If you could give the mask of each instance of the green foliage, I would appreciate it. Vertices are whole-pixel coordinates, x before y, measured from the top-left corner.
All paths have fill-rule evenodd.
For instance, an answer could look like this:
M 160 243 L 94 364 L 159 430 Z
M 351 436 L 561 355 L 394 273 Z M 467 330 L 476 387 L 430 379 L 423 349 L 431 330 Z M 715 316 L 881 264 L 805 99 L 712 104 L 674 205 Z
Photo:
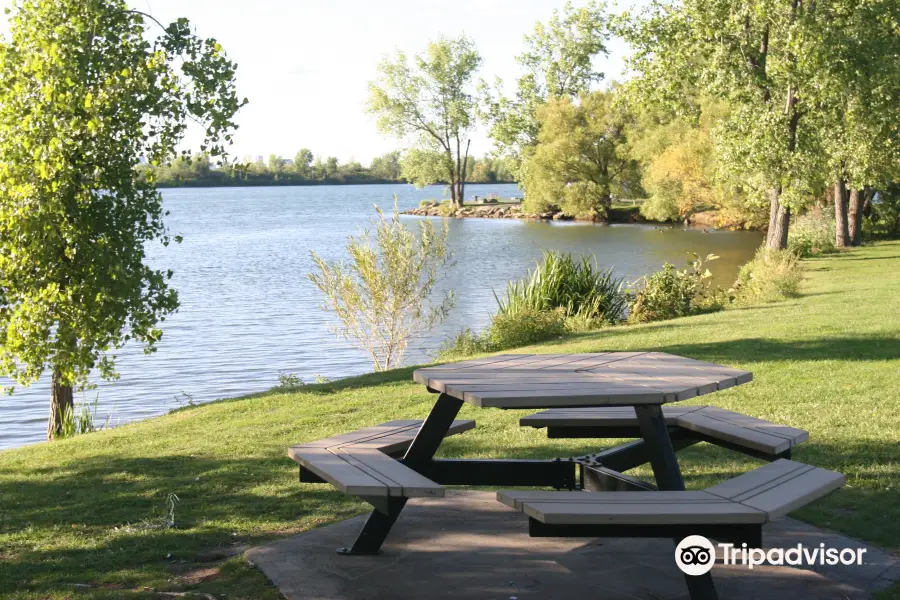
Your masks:
M 566 319 L 564 310 L 537 310 L 526 308 L 513 313 L 501 311 L 492 318 L 491 324 L 485 335 L 489 346 L 492 351 L 496 351 L 528 345 L 563 335 L 566 331 Z
M 264 163 L 246 158 L 240 161 L 218 166 L 211 165 L 207 155 L 197 155 L 191 159 L 178 158 L 156 167 L 149 165 L 140 165 L 141 171 L 151 176 L 158 187 L 206 187 L 335 184 L 360 184 L 404 181 L 399 172 L 399 164 L 393 165 L 389 162 L 393 153 L 374 159 L 372 167 L 367 168 L 354 161 L 342 164 L 336 157 L 314 157 L 310 150 L 301 149 L 291 163 L 278 155 L 273 155 Z
M 391 151 L 373 159 L 370 166 L 369 171 L 373 176 L 382 179 L 395 181 L 400 180 L 401 175 L 400 168 L 400 151 Z
M 115 351 L 133 339 L 151 353 L 162 334 L 158 324 L 178 307 L 177 294 L 167 286 L 172 272 L 152 268 L 144 263 L 147 244 L 172 242 L 163 223 L 164 211 L 152 175 L 140 176 L 137 166 L 143 157 L 156 165 L 168 159 L 181 144 L 189 120 L 202 124 L 206 133 L 200 149 L 214 157 L 222 156 L 234 129 L 233 115 L 243 104 L 234 91 L 235 68 L 216 40 L 195 37 L 187 20 L 176 20 L 154 39 L 144 14 L 130 9 L 124 0 L 19 0 L 13 4 L 9 40 L 0 43 L 0 290 L 0 372 L 24 385 L 35 381 L 49 366 L 57 382 L 65 386 L 82 385 L 93 368 L 104 378 L 114 378 Z
M 454 360 L 489 352 L 496 352 L 532 344 L 563 335 L 571 330 L 569 323 L 577 317 L 567 317 L 563 309 L 548 310 L 537 310 L 525 308 L 515 313 L 499 312 L 493 316 L 487 329 L 480 336 L 467 328 L 458 333 L 455 338 L 447 341 L 438 352 L 437 360 L 441 361 Z M 584 324 L 585 320 L 579 319 L 578 324 Z
M 530 344 L 571 332 L 590 331 L 621 322 L 625 314 L 627 303 L 622 280 L 614 277 L 611 269 L 599 269 L 595 261 L 583 256 L 577 259 L 566 253 L 544 252 L 544 259 L 520 281 L 508 282 L 505 297 L 497 299 L 500 311 L 492 317 L 490 326 L 480 336 L 467 328 L 443 346 L 438 354 L 441 360 L 464 357 L 479 353 L 498 351 Z
M 639 188 L 637 163 L 628 155 L 625 132 L 629 116 L 613 103 L 612 93 L 595 92 L 582 96 L 577 104 L 566 97 L 546 103 L 538 112 L 540 125 L 539 141 L 532 154 L 525 164 L 525 202 L 522 209 L 529 213 L 542 213 L 558 206 L 564 214 L 583 219 L 607 220 L 613 193 L 621 193 L 629 189 Z
M 568 1 L 561 12 L 556 9 L 547 24 L 537 23 L 532 33 L 525 36 L 525 51 L 516 59 L 526 73 L 517 81 L 515 98 L 508 98 L 501 93 L 502 81 L 496 80 L 496 93 L 484 82 L 480 85 L 485 99 L 484 117 L 490 124 L 490 134 L 500 153 L 510 159 L 512 172 L 521 180 L 523 162 L 530 154 L 538 142 L 539 129 L 538 110 L 547 101 L 563 97 L 574 98 L 590 90 L 591 85 L 603 79 L 603 74 L 594 69 L 593 60 L 596 56 L 608 54 L 606 43 L 609 37 L 604 4 L 591 0 L 585 6 L 576 8 Z
M 442 39 L 430 43 L 425 53 L 415 56 L 412 68 L 405 54 L 398 51 L 393 60 L 384 60 L 379 66 L 379 79 L 369 84 L 368 112 L 376 116 L 379 131 L 411 142 L 412 149 L 404 159 L 402 168 L 405 177 L 420 186 L 445 180 L 449 185 L 453 202 L 462 205 L 469 158 L 470 134 L 476 120 L 476 101 L 472 87 L 472 80 L 481 63 L 481 59 L 471 40 L 463 35 L 457 39 Z
M 661 271 L 644 277 L 635 284 L 640 286 L 631 295 L 628 320 L 633 323 L 643 323 L 670 319 L 721 308 L 721 300 L 711 287 L 710 279 L 712 275 L 705 264 L 719 257 L 710 254 L 703 260 L 697 254 L 690 253 L 686 268 L 679 270 L 669 263 L 665 263 Z
M 649 221 L 660 222 L 671 222 L 678 221 L 681 217 L 679 204 L 677 199 L 676 194 L 664 194 L 656 193 L 642 203 L 639 209 L 641 215 Z
M 393 215 L 389 218 L 376 206 L 378 217 L 373 223 L 375 231 L 373 240 L 368 231 L 348 239 L 347 250 L 352 262 L 329 263 L 313 251 L 311 254 L 320 272 L 309 274 L 309 278 L 325 296 L 325 307 L 335 313 L 342 325 L 334 332 L 370 355 L 376 370 L 386 370 L 397 366 L 410 340 L 428 330 L 445 318 L 455 301 L 451 291 L 436 306 L 430 299 L 437 280 L 452 259 L 447 243 L 448 228 L 446 221 L 442 230 L 436 231 L 431 220 L 419 220 L 419 232 L 414 232 L 403 226 L 395 197 Z
M 691 104 L 695 89 L 728 102 L 728 114 L 711 130 L 720 169 L 731 179 L 755 189 L 757 196 L 765 193 L 772 208 L 768 247 L 785 247 L 791 211 L 801 209 L 842 171 L 861 185 L 883 183 L 888 172 L 896 173 L 897 147 L 896 126 L 900 94 L 900 37 L 896 34 L 897 3 L 880 0 L 860 3 L 834 2 L 820 5 L 797 2 L 783 5 L 761 1 L 727 0 L 713 4 L 703 0 L 684 0 L 678 3 L 655 2 L 620 32 L 636 49 L 629 66 L 641 74 L 628 88 L 635 102 L 657 101 L 682 114 L 692 114 L 697 108 Z
M 454 168 L 453 161 L 443 153 L 429 149 L 411 148 L 403 154 L 400 160 L 401 175 L 407 181 L 413 184 L 420 189 L 436 183 L 449 180 L 448 173 L 453 172 Z
M 867 219 L 864 230 L 869 238 L 886 238 L 893 239 L 900 238 L 900 183 L 893 183 L 880 191 L 876 202 L 873 203 L 871 214 Z
M 508 282 L 505 298 L 498 299 L 500 313 L 510 317 L 525 311 L 541 312 L 562 311 L 564 318 L 577 315 L 598 325 L 610 325 L 621 321 L 624 317 L 627 301 L 622 290 L 622 280 L 615 277 L 610 269 L 598 269 L 596 261 L 583 256 L 578 259 L 573 258 L 571 254 L 545 251 L 541 262 L 520 281 Z
M 113 412 L 108 412 L 103 424 L 99 423 L 98 413 L 99 407 L 99 395 L 95 395 L 94 401 L 87 404 L 67 405 L 62 410 L 61 430 L 57 437 L 62 439 L 103 430 L 109 428 Z
M 760 248 L 753 259 L 742 267 L 730 293 L 736 305 L 748 305 L 780 301 L 798 295 L 803 276 L 802 266 L 796 253 L 790 250 Z
M 815 207 L 794 220 L 789 233 L 788 244 L 789 250 L 801 257 L 806 257 L 835 251 L 835 219 L 832 211 L 828 211 Z
M 302 378 L 295 373 L 279 373 L 279 383 L 276 389 L 289 390 L 306 385 Z

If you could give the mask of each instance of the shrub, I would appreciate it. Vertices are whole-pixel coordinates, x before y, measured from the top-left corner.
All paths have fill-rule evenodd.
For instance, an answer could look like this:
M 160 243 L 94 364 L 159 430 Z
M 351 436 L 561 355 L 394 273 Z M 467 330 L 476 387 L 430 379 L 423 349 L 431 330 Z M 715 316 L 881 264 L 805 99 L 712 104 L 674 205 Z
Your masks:
M 629 321 L 633 323 L 643 323 L 670 319 L 722 308 L 721 295 L 713 290 L 710 283 L 711 273 L 704 264 L 719 257 L 708 255 L 704 260 L 695 254 L 691 254 L 686 267 L 680 271 L 667 262 L 661 271 L 634 282 L 641 286 L 631 294 Z
M 829 214 L 817 207 L 798 217 L 791 224 L 788 242 L 788 248 L 800 256 L 811 256 L 835 251 L 835 225 L 834 216 Z
M 437 205 L 439 209 L 442 216 L 446 217 L 450 217 L 455 216 L 458 209 L 455 203 L 450 200 L 444 200 Z
M 651 221 L 663 222 L 676 221 L 680 219 L 678 203 L 674 199 L 669 196 L 663 195 L 658 195 L 648 198 L 640 207 L 640 212 L 643 217 Z
M 498 313 L 492 317 L 490 326 L 480 336 L 467 328 L 457 334 L 456 337 L 444 344 L 439 351 L 437 359 L 443 361 L 458 359 L 481 353 L 495 352 L 536 343 L 557 337 L 569 331 L 568 321 L 562 310 L 542 311 L 526 309 L 513 314 Z
M 513 314 L 500 312 L 493 317 L 491 324 L 484 336 L 491 351 L 495 351 L 528 345 L 563 335 L 566 331 L 565 316 L 561 310 L 542 311 L 526 309 Z
M 488 336 L 480 336 L 472 331 L 470 328 L 466 328 L 457 334 L 455 338 L 449 340 L 442 345 L 437 356 L 437 360 L 442 361 L 447 361 L 466 357 L 481 353 L 486 353 L 492 351 L 489 341 Z
M 455 299 L 450 292 L 436 304 L 432 302 L 432 290 L 451 260 L 451 252 L 446 243 L 448 232 L 446 222 L 441 230 L 436 230 L 430 220 L 420 220 L 418 233 L 410 230 L 401 222 L 396 196 L 393 213 L 389 218 L 376 206 L 378 218 L 373 221 L 374 236 L 367 231 L 360 236 L 351 236 L 346 247 L 351 262 L 328 263 L 313 251 L 311 255 L 319 271 L 307 276 L 325 296 L 325 307 L 335 313 L 340 323 L 334 332 L 370 355 L 378 372 L 398 365 L 410 339 L 427 331 L 446 317 Z
M 566 318 L 578 315 L 583 319 L 590 320 L 599 326 L 617 323 L 623 319 L 627 305 L 627 299 L 624 293 L 622 280 L 614 277 L 610 269 L 598 269 L 594 260 L 583 257 L 577 260 L 567 253 L 544 252 L 543 262 L 521 280 L 508 283 L 505 298 L 497 300 L 502 314 L 511 315 L 526 311 L 543 312 L 561 310 Z
M 763 247 L 759 249 L 753 259 L 742 267 L 731 291 L 734 304 L 743 305 L 778 301 L 797 295 L 802 278 L 802 266 L 796 253 L 791 250 L 767 249 Z

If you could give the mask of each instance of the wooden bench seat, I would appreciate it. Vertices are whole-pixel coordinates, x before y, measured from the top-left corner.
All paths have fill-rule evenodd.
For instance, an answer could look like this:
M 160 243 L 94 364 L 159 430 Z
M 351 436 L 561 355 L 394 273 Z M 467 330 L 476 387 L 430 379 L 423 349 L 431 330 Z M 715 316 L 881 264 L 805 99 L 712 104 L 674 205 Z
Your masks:
M 761 541 L 761 525 L 828 494 L 843 485 L 846 479 L 839 473 L 784 459 L 780 459 L 703 491 L 639 491 L 611 492 L 499 491 L 496 496 L 499 501 L 528 515 L 534 532 L 540 535 L 582 535 L 588 537 L 616 537 L 623 535 L 666 537 L 682 530 L 712 537 L 728 534 L 728 527 L 735 526 L 756 541 Z M 533 526 L 535 521 L 550 527 Z M 574 524 L 583 528 L 573 530 Z
M 389 497 L 439 497 L 444 495 L 444 487 L 394 459 L 389 455 L 405 451 L 415 437 L 421 424 L 422 420 L 398 420 L 317 441 L 291 447 L 288 451 L 289 456 L 301 465 L 301 481 L 318 483 L 329 482 L 343 493 L 366 498 Z M 456 420 L 449 429 L 448 435 L 458 434 L 473 428 L 476 422 L 469 420 Z
M 798 444 L 808 440 L 808 432 L 712 406 L 694 406 L 668 405 L 661 408 L 667 425 L 690 432 L 701 441 L 705 441 L 763 457 L 789 457 L 791 449 Z M 639 437 L 638 420 L 632 407 L 600 407 L 581 409 L 550 409 L 522 418 L 519 425 L 548 429 L 548 436 L 557 438 L 572 437 Z

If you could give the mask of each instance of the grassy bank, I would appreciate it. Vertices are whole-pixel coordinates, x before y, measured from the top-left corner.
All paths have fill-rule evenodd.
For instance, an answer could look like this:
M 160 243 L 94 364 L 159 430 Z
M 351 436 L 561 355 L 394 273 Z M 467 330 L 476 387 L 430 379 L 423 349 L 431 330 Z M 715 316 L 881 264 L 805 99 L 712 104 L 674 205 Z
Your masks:
M 364 511 L 366 506 L 331 491 L 329 487 L 297 483 L 296 470 L 284 451 L 290 445 L 393 419 L 425 416 L 434 398 L 412 380 L 410 368 L 282 393 L 276 392 L 206 405 L 109 431 L 0 453 L 0 597 L 22 599 L 55 598 L 155 598 L 154 590 L 196 590 L 232 598 L 278 598 L 273 588 L 239 557 L 244 548 Z M 702 398 L 702 401 L 809 430 L 811 440 L 797 449 L 796 459 L 846 473 L 847 487 L 795 514 L 798 518 L 897 550 L 900 544 L 900 398 L 896 395 L 900 374 L 900 243 L 886 243 L 808 262 L 802 297 L 784 302 L 566 338 L 525 350 L 536 352 L 587 352 L 613 350 L 659 350 L 753 370 L 755 382 Z M 466 406 L 461 417 L 477 419 L 478 429 L 447 440 L 441 452 L 444 456 L 547 457 L 593 452 L 602 444 L 588 440 L 547 440 L 541 431 L 518 428 L 519 411 L 480 410 Z M 702 444 L 680 453 L 689 487 L 702 487 L 755 466 L 758 462 Z M 175 528 L 165 528 L 167 496 L 173 492 L 180 500 L 174 508 Z

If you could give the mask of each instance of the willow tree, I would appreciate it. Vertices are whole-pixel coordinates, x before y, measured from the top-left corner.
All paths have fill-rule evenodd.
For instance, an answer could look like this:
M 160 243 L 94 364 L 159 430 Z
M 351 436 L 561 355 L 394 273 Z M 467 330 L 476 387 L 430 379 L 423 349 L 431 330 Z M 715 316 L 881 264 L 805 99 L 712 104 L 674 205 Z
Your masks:
M 385 59 L 378 67 L 380 78 L 369 84 L 368 111 L 377 117 L 378 128 L 383 132 L 411 142 L 413 155 L 403 173 L 416 185 L 422 186 L 443 181 L 449 184 L 451 199 L 458 207 L 463 205 L 472 131 L 476 122 L 476 100 L 473 87 L 473 78 L 482 61 L 471 40 L 463 36 L 457 39 L 442 39 L 430 43 L 424 53 L 415 56 L 412 65 L 405 54 L 399 51 L 393 59 Z
M 525 164 L 525 186 L 527 191 L 524 208 L 527 212 L 541 213 L 557 205 L 565 215 L 585 219 L 607 221 L 613 194 L 628 190 L 640 189 L 638 166 L 628 152 L 626 132 L 630 117 L 622 107 L 616 104 L 612 93 L 594 92 L 581 95 L 577 103 L 565 97 L 548 102 L 537 111 L 540 128 L 537 145 Z
M 72 410 L 72 387 L 83 385 L 94 368 L 105 378 L 115 378 L 115 352 L 131 339 L 151 352 L 161 336 L 159 322 L 179 307 L 176 292 L 167 285 L 172 273 L 145 265 L 147 243 L 169 244 L 172 239 L 164 226 L 162 200 L 150 174 L 136 169 L 143 160 L 159 165 L 176 151 L 191 120 L 206 129 L 201 151 L 221 157 L 235 127 L 232 117 L 242 104 L 234 90 L 235 67 L 215 40 L 197 38 L 184 18 L 164 27 L 148 15 L 130 9 L 124 0 L 17 0 L 11 10 L 9 39 L 0 42 L 0 370 L 19 384 L 29 385 L 49 370 L 52 380 L 48 438 L 60 435 L 64 416 Z

